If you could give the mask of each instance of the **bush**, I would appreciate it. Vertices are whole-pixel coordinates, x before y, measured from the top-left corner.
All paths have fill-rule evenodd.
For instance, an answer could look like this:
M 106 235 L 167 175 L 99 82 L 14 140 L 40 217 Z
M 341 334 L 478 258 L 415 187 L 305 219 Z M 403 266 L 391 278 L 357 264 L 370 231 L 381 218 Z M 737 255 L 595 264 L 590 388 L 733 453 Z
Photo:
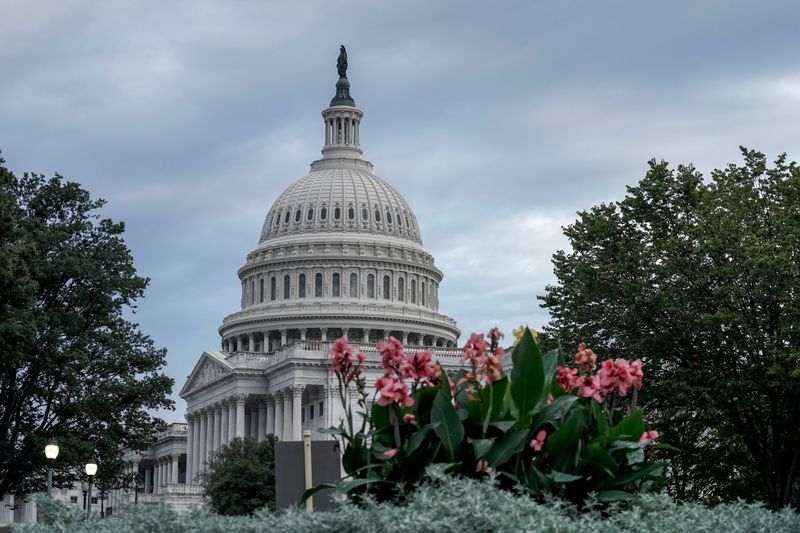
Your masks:
M 343 440 L 343 466 L 349 477 L 337 485 L 352 497 L 370 496 L 382 501 L 392 500 L 421 482 L 428 465 L 445 464 L 449 473 L 466 477 L 497 476 L 503 487 L 524 489 L 534 496 L 555 495 L 580 504 L 593 491 L 603 503 L 632 497 L 636 492 L 660 489 L 663 484 L 663 464 L 649 459 L 649 448 L 662 446 L 653 442 L 659 435 L 646 427 L 641 409 L 634 408 L 636 391 L 642 384 L 641 361 L 606 360 L 598 367 L 596 354 L 581 344 L 575 358 L 576 368 L 559 367 L 565 360 L 559 348 L 542 355 L 530 329 L 522 328 L 512 354 L 513 366 L 509 377 L 503 373 L 503 349 L 498 344 L 501 334 L 495 327 L 486 337 L 473 333 L 463 350 L 467 369 L 448 377 L 428 352 L 406 353 L 401 343 L 392 337 L 378 346 L 385 375 L 377 381 L 371 409 L 366 412 L 360 427 L 354 427 L 349 387 L 356 388 L 362 408 L 371 403 L 362 370 L 365 359 L 341 338 L 331 348 L 330 363 L 338 380 L 345 420 L 343 427 L 326 430 Z M 327 485 L 313 488 L 308 494 L 333 486 Z
M 498 489 L 491 481 L 439 477 L 432 482 L 424 483 L 401 505 L 365 501 L 358 505 L 343 503 L 334 511 L 308 513 L 298 508 L 277 515 L 261 509 L 249 517 L 220 516 L 202 509 L 181 515 L 166 507 L 131 506 L 116 517 L 103 520 L 96 515 L 87 520 L 82 513 L 64 511 L 67 505 L 50 501 L 40 502 L 40 517 L 49 522 L 31 526 L 17 525 L 13 531 L 88 533 L 173 533 L 206 532 L 235 533 L 270 531 L 316 531 L 355 532 L 390 531 L 397 533 L 425 531 L 458 532 L 507 531 L 542 531 L 568 533 L 660 531 L 665 532 L 767 532 L 771 533 L 800 532 L 800 515 L 788 509 L 773 513 L 756 504 L 732 503 L 709 508 L 698 504 L 679 504 L 662 494 L 639 495 L 627 505 L 613 504 L 611 513 L 592 510 L 579 512 L 573 505 L 553 499 L 538 504 L 528 496 Z
M 202 480 L 209 505 L 217 513 L 225 515 L 237 515 L 252 514 L 255 510 L 265 506 L 275 509 L 274 443 L 278 439 L 273 435 L 268 435 L 264 441 L 259 442 L 251 438 L 235 438 L 228 444 L 223 446 L 211 459 L 208 470 L 203 476 Z

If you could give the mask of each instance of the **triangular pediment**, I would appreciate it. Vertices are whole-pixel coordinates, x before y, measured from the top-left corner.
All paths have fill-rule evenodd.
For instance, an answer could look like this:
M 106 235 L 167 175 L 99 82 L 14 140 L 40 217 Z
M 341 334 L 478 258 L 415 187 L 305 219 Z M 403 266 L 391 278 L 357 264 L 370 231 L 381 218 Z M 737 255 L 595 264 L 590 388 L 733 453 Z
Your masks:
M 204 352 L 188 377 L 186 382 L 179 395 L 183 398 L 187 394 L 203 386 L 216 381 L 231 373 L 232 369 L 231 365 L 220 352 Z

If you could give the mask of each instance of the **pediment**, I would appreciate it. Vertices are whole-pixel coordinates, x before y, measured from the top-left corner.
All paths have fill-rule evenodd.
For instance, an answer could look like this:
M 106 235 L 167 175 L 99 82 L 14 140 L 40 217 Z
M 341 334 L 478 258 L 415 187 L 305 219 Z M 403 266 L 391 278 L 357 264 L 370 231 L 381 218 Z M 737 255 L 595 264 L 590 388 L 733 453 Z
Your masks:
M 210 383 L 217 381 L 232 372 L 232 367 L 221 353 L 217 352 L 204 352 L 187 379 L 186 383 L 181 390 L 180 395 L 182 397 L 189 393 Z

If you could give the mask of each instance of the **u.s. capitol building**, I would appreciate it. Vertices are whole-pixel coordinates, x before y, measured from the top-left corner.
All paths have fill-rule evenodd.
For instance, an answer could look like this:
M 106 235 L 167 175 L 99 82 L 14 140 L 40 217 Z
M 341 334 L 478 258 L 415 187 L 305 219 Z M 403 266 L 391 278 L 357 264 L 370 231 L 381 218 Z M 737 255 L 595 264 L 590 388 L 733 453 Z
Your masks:
M 447 367 L 460 366 L 461 351 L 455 346 L 460 332 L 452 318 L 439 313 L 439 289 L 443 275 L 423 245 L 417 217 L 403 196 L 387 181 L 377 176 L 361 149 L 361 111 L 356 107 L 346 75 L 346 54 L 341 51 L 336 94 L 322 114 L 324 143 L 321 158 L 311 163 L 310 172 L 287 187 L 268 210 L 257 245 L 237 273 L 241 286 L 241 308 L 222 319 L 220 350 L 203 352 L 179 394 L 187 402 L 186 424 L 173 424 L 151 450 L 126 455 L 131 468 L 144 482 L 139 501 L 172 501 L 201 493 L 197 481 L 211 455 L 236 436 L 261 439 L 272 433 L 282 440 L 300 440 L 304 430 L 312 430 L 316 439 L 328 438 L 315 430 L 338 424 L 341 417 L 336 380 L 326 365 L 329 343 L 342 336 L 366 354 L 371 365 L 368 381 L 381 376 L 375 343 L 393 335 L 412 350 L 426 350 Z

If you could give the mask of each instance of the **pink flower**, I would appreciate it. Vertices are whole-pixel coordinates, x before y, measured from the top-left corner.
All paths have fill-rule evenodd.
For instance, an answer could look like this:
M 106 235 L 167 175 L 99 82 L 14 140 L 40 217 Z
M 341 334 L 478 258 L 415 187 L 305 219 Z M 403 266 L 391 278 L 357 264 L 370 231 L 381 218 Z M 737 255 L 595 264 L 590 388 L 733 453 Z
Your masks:
M 418 353 L 405 355 L 405 363 L 402 369 L 403 376 L 407 378 L 411 378 L 418 381 L 425 380 L 432 378 L 438 378 L 441 374 L 441 370 L 439 366 L 432 363 L 432 356 L 430 352 L 422 352 Z
M 576 363 L 585 371 L 591 371 L 595 369 L 597 356 L 591 349 L 586 348 L 585 343 L 580 343 L 575 358 Z
M 536 438 L 531 440 L 528 445 L 536 452 L 540 452 L 546 440 L 547 434 L 545 430 L 540 430 L 537 434 Z
M 552 395 L 553 394 L 548 394 L 547 400 L 546 401 L 546 405 L 550 405 L 553 402 L 554 398 Z
M 394 403 L 402 407 L 407 407 L 414 404 L 414 399 L 409 394 L 408 386 L 402 380 L 391 374 L 387 374 L 377 380 L 375 386 L 379 390 L 380 396 L 377 403 L 382 406 L 390 405 Z
M 383 455 L 387 458 L 391 459 L 392 458 L 397 454 L 398 450 L 398 448 L 393 448 L 384 452 Z
M 578 395 L 585 398 L 593 398 L 597 403 L 602 403 L 602 398 L 600 394 L 601 389 L 600 382 L 597 376 L 586 376 L 577 382 L 578 389 Z
M 557 370 L 556 382 L 566 391 L 569 391 L 578 385 L 576 382 L 578 380 L 577 373 L 577 369 L 573 368 L 569 368 L 559 367 Z
M 408 413 L 403 416 L 403 420 L 404 422 L 414 426 L 417 426 L 416 418 L 414 414 L 410 413 Z
M 488 346 L 483 335 L 474 332 L 470 337 L 463 349 L 464 355 L 464 360 L 469 362 L 475 366 L 478 366 L 477 361 L 481 358 L 483 358 Z
M 630 366 L 631 382 L 632 386 L 636 389 L 640 389 L 642 385 L 643 378 L 642 365 L 642 361 L 638 359 L 636 360 L 630 361 L 629 366 Z
M 630 361 L 623 359 L 615 359 L 617 360 L 606 359 L 602 364 L 600 369 L 597 374 L 600 380 L 600 385 L 603 392 L 607 395 L 617 392 L 622 397 L 626 396 L 630 387 L 640 389 L 643 377 L 640 360 Z
M 352 345 L 347 344 L 344 338 L 340 338 L 335 341 L 331 347 L 328 360 L 331 365 L 334 372 L 340 373 L 345 369 L 351 365 L 351 358 L 353 349 Z
M 377 349 L 382 357 L 381 364 L 386 371 L 395 370 L 399 370 L 404 360 L 404 348 L 401 342 L 392 336 L 385 342 L 380 341 L 377 345 Z
M 476 466 L 476 472 L 481 473 L 491 473 L 492 469 L 489 465 L 487 461 L 486 461 L 482 459 L 480 460 L 479 460 Z
M 658 438 L 660 436 L 659 435 L 658 431 L 652 430 L 650 431 L 646 431 L 641 437 L 639 442 L 642 443 L 648 443 Z
M 498 347 L 494 354 L 488 353 L 483 360 L 483 364 L 479 369 L 479 377 L 486 381 L 487 384 L 490 384 L 501 379 L 502 379 L 502 359 L 504 352 L 502 348 Z
M 491 342 L 495 344 L 498 343 L 500 338 L 504 337 L 504 334 L 496 327 L 494 327 L 489 330 L 488 337 L 489 337 Z

